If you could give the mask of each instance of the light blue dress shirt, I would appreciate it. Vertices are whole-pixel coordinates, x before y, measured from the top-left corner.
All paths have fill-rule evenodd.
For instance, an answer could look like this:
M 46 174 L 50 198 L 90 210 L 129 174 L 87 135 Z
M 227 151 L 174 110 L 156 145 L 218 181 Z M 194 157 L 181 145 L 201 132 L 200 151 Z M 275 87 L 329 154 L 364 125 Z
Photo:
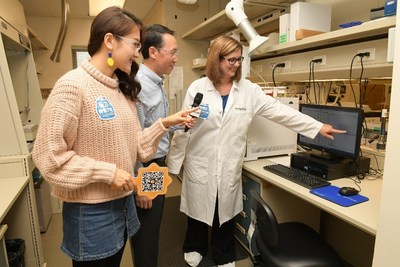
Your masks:
M 168 116 L 168 112 L 169 106 L 167 97 L 166 92 L 163 86 L 163 81 L 164 77 L 161 77 L 147 67 L 141 63 L 137 75 L 137 79 L 140 83 L 142 88 L 138 96 L 139 100 L 140 100 L 137 104 L 137 108 L 139 120 L 143 128 L 147 128 L 160 118 L 164 118 Z M 160 142 L 159 146 L 154 158 L 159 158 L 164 157 L 167 155 L 169 147 L 169 136 L 168 131 L 162 138 Z

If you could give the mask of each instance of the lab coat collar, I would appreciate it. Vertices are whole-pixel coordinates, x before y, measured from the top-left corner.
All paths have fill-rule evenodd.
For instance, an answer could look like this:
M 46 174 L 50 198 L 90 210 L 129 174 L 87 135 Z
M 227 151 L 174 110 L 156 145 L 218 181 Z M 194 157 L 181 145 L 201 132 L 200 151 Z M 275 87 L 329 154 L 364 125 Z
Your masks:
M 205 77 L 204 79 L 206 79 L 206 90 L 208 91 L 212 91 L 216 90 L 212 82 L 209 78 Z M 233 87 L 230 92 L 231 95 L 232 91 L 236 91 L 239 90 L 239 82 L 235 81 L 233 81 L 233 83 L 232 87 Z

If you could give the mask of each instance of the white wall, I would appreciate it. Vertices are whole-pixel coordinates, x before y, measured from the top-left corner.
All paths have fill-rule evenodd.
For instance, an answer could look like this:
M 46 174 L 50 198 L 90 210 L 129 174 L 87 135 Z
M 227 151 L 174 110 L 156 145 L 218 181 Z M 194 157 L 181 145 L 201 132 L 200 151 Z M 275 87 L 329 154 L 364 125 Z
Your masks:
M 400 157 L 400 142 L 399 138 L 400 134 L 400 75 L 400 47 L 398 44 L 395 49 L 393 73 L 393 78 L 391 99 L 390 120 L 388 131 L 388 137 L 385 161 L 384 183 L 383 184 L 379 218 L 373 265 L 374 267 L 391 266 L 400 266 L 400 256 L 399 252 L 400 244 L 400 214 L 399 210 L 400 182 L 400 178 L 398 166 Z M 396 35 L 396 43 L 400 44 L 400 32 L 397 28 Z M 396 25 L 400 25 L 400 15 L 397 15 Z M 398 1 L 397 6 L 397 12 L 400 13 L 400 4 Z
M 38 36 L 49 48 L 49 50 L 35 50 L 34 55 L 37 69 L 40 73 L 38 75 L 40 86 L 43 89 L 52 88 L 57 80 L 65 73 L 73 68 L 72 57 L 72 47 L 77 46 L 86 47 L 89 37 L 89 33 L 91 22 L 89 19 L 70 19 L 62 51 L 60 57 L 60 62 L 54 62 L 50 60 L 50 58 L 56 43 L 61 21 L 60 18 L 50 17 L 27 17 L 27 23 Z

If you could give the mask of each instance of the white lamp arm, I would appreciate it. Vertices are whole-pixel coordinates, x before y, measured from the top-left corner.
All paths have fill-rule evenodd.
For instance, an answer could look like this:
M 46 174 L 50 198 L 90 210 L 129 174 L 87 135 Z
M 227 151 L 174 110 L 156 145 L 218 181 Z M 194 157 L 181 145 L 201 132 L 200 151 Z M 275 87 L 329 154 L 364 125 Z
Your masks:
M 252 55 L 254 50 L 266 42 L 270 38 L 266 37 L 263 37 L 259 35 L 251 24 L 248 18 L 244 12 L 243 0 L 232 0 L 225 6 L 225 11 L 228 18 L 232 20 L 237 27 L 238 27 L 250 44 L 249 47 L 249 54 Z
M 244 20 L 248 19 L 248 18 L 244 12 L 243 1 L 244 0 L 232 0 L 226 5 L 225 10 L 227 15 L 229 19 L 231 19 L 235 24 L 237 26 Z

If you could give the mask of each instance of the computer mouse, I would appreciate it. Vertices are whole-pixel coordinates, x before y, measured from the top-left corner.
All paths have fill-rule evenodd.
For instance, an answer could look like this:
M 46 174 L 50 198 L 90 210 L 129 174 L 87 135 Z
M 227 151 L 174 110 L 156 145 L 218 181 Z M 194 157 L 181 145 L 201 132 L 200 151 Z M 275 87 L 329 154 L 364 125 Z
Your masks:
M 343 196 L 351 196 L 356 195 L 360 192 L 355 188 L 351 187 L 341 187 L 339 190 L 339 194 Z

